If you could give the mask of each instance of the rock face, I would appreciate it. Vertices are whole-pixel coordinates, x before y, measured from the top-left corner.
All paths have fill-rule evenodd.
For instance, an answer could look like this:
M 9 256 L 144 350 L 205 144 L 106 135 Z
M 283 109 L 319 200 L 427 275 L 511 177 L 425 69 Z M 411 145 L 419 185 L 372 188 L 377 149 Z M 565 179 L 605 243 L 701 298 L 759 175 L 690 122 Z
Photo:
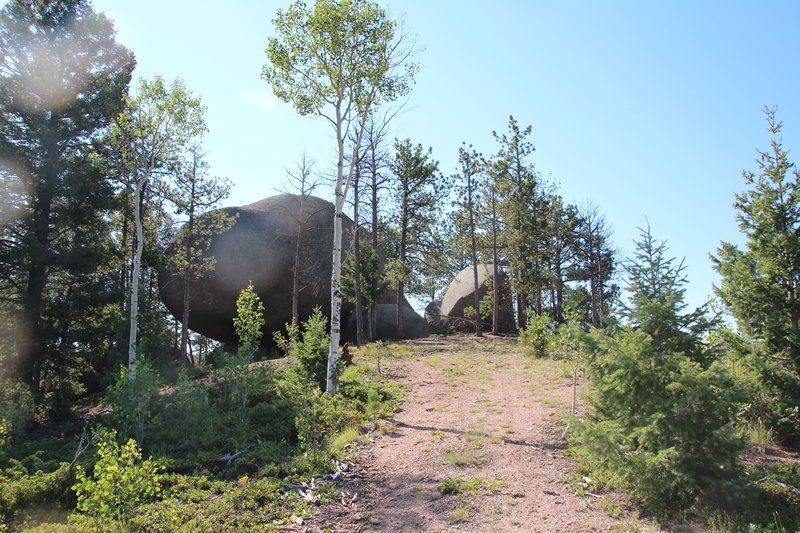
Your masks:
M 401 338 L 398 334 L 396 326 L 397 308 L 396 304 L 378 304 L 376 307 L 376 334 L 379 339 L 394 339 Z M 425 319 L 409 306 L 403 306 L 403 324 L 404 334 L 402 338 L 411 339 L 428 337 L 431 333 L 431 329 Z
M 240 291 L 251 281 L 265 308 L 265 342 L 270 343 L 272 331 L 280 330 L 291 318 L 293 269 L 299 222 L 302 228 L 299 234 L 302 251 L 299 270 L 302 281 L 298 302 L 300 320 L 305 320 L 316 306 L 320 306 L 326 315 L 330 315 L 330 279 L 331 275 L 334 207 L 330 202 L 314 197 L 305 197 L 301 211 L 301 196 L 284 194 L 265 199 L 242 207 L 224 208 L 225 212 L 238 217 L 232 229 L 212 238 L 209 254 L 217 259 L 215 269 L 191 287 L 190 316 L 189 328 L 201 334 L 222 342 L 235 343 L 237 339 L 233 326 L 233 319 L 236 315 L 235 302 Z M 183 309 L 182 282 L 174 273 L 166 271 L 159 274 L 159 286 L 162 299 L 168 308 L 176 317 L 180 317 Z M 349 246 L 348 232 L 353 222 L 346 216 L 343 222 L 343 250 Z M 347 316 L 343 309 L 343 322 Z
M 464 309 L 469 306 L 474 307 L 474 287 L 473 270 L 471 266 L 459 272 L 450 284 L 441 303 L 441 315 L 448 317 L 448 322 L 451 329 L 460 330 L 475 330 L 470 326 L 464 320 Z M 499 318 L 499 328 L 501 332 L 509 332 L 514 331 L 515 325 L 507 274 L 499 271 L 500 287 Z M 479 297 L 482 299 L 487 293 L 488 289 L 485 283 L 488 279 L 491 283 L 493 264 L 478 264 Z M 491 317 L 483 321 L 485 327 L 491 328 L 492 321 Z
M 424 316 L 425 321 L 427 322 L 433 332 L 439 334 L 445 334 L 449 332 L 449 325 L 447 319 L 442 314 L 441 308 L 442 304 L 442 300 L 436 300 L 431 302 L 426 306 Z

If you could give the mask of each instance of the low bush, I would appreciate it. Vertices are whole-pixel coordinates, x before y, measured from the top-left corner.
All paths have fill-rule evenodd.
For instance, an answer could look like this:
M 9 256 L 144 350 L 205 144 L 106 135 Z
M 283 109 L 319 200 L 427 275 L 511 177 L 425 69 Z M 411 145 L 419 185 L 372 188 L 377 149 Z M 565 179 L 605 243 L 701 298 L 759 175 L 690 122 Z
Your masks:
M 133 438 L 142 446 L 145 442 L 146 430 L 152 425 L 158 393 L 161 386 L 161 379 L 148 360 L 141 355 L 134 363 L 131 369 L 122 368 L 119 373 L 117 379 L 106 392 L 105 402 L 111 406 L 112 412 L 110 416 L 111 424 L 123 438 Z
M 572 443 L 580 465 L 596 477 L 624 485 L 631 496 L 651 512 L 661 515 L 689 506 L 716 483 L 733 480 L 737 471 L 737 463 L 745 445 L 734 423 L 744 393 L 719 364 L 706 368 L 680 354 L 652 354 L 653 340 L 641 331 L 627 330 L 612 338 L 596 332 L 595 348 L 590 359 L 589 370 L 596 393 L 591 399 L 593 410 L 576 429 Z
M 76 468 L 76 482 L 73 488 L 77 498 L 77 509 L 100 521 L 124 521 L 131 516 L 134 508 L 138 505 L 158 497 L 161 492 L 161 472 L 164 468 L 153 460 L 142 460 L 141 451 L 133 439 L 129 439 L 126 444 L 120 446 L 115 440 L 116 432 L 108 432 L 99 440 L 97 452 L 98 459 L 94 466 L 91 477 L 87 476 L 81 467 Z

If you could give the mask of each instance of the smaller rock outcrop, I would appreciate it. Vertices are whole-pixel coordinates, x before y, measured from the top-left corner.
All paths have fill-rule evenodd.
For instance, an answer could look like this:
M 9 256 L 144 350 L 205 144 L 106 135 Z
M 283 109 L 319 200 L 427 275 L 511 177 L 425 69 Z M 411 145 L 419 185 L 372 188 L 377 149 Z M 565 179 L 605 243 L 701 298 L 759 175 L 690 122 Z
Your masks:
M 402 338 L 397 331 L 397 304 L 378 304 L 376 307 L 376 334 L 379 339 L 411 339 L 428 337 L 432 333 L 430 327 L 423 317 L 418 314 L 415 310 L 408 306 L 403 306 L 403 333 Z
M 465 330 L 474 329 L 469 325 L 474 323 L 474 318 L 468 319 L 464 312 L 467 307 L 474 307 L 474 279 L 473 268 L 470 266 L 460 271 L 450 284 L 441 303 L 440 313 L 447 321 L 449 328 L 453 330 Z M 515 330 L 515 326 L 512 303 L 507 275 L 499 270 L 500 295 L 499 308 L 499 331 L 504 332 L 511 332 Z M 493 264 L 478 264 L 479 299 L 483 299 L 487 293 L 493 277 Z M 493 318 L 489 317 L 483 320 L 484 327 L 491 328 Z
M 443 315 L 441 310 L 442 300 L 436 300 L 431 302 L 425 307 L 424 318 L 434 333 L 439 334 L 447 334 L 449 331 L 449 325 L 447 319 Z

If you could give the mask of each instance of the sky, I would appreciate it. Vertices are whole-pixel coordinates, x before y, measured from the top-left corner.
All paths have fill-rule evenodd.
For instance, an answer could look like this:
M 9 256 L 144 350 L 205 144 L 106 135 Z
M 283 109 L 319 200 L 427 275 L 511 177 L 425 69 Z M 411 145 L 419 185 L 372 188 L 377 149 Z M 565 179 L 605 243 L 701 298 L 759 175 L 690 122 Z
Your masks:
M 491 132 L 506 130 L 510 114 L 523 126 L 530 125 L 536 150 L 531 160 L 542 177 L 558 185 L 564 200 L 576 204 L 590 202 L 598 206 L 614 230 L 614 242 L 623 257 L 631 255 L 639 228 L 649 224 L 655 238 L 666 241 L 671 255 L 686 261 L 687 303 L 694 308 L 709 299 L 716 277 L 709 258 L 722 241 L 743 243 L 735 218 L 734 195 L 745 190 L 742 170 L 757 170 L 758 151 L 770 148 L 763 106 L 777 106 L 785 147 L 800 150 L 800 2 L 790 1 L 564 1 L 547 0 L 511 1 L 378 0 L 392 18 L 401 20 L 420 48 L 417 58 L 421 69 L 402 113 L 392 121 L 391 136 L 430 146 L 445 176 L 457 172 L 457 150 L 464 141 L 489 157 L 498 149 Z M 114 21 L 118 41 L 133 50 L 137 60 L 136 77 L 181 78 L 208 109 L 205 145 L 212 174 L 232 180 L 232 194 L 224 205 L 244 205 L 272 195 L 286 187 L 285 177 L 305 153 L 316 161 L 316 170 L 329 173 L 335 164 L 335 146 L 330 125 L 322 119 L 299 116 L 290 105 L 280 102 L 260 75 L 276 10 L 288 7 L 289 0 L 228 0 L 223 4 L 190 0 L 93 0 L 94 7 Z

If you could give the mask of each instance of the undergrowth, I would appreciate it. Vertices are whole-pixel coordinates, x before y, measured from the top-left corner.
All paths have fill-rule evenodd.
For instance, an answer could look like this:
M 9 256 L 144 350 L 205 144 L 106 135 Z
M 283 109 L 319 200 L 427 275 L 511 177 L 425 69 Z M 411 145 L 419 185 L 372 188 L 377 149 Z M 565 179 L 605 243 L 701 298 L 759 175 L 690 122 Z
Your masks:
M 35 533 L 51 532 L 78 533 L 101 531 L 138 532 L 184 532 L 213 531 L 223 533 L 269 531 L 311 511 L 289 484 L 309 481 L 312 475 L 335 472 L 334 459 L 351 459 L 364 433 L 376 428 L 378 419 L 392 414 L 402 394 L 399 386 L 386 382 L 373 364 L 355 364 L 342 370 L 339 394 L 331 398 L 319 390 L 318 366 L 307 357 L 304 364 L 236 363 L 235 372 L 224 367 L 196 381 L 183 374 L 167 388 L 143 357 L 135 378 L 122 371 L 109 396 L 115 411 L 91 419 L 87 434 L 95 434 L 94 444 L 73 462 L 83 426 L 68 422 L 45 434 L 2 441 L 0 455 L 0 531 Z M 321 343 L 312 323 L 304 332 L 314 337 L 309 346 Z M 320 482 L 319 496 L 324 500 L 331 491 Z M 146 403 L 130 391 L 145 391 Z M 153 394 L 153 382 L 158 382 L 161 392 Z M 148 383 L 139 388 L 136 379 Z

